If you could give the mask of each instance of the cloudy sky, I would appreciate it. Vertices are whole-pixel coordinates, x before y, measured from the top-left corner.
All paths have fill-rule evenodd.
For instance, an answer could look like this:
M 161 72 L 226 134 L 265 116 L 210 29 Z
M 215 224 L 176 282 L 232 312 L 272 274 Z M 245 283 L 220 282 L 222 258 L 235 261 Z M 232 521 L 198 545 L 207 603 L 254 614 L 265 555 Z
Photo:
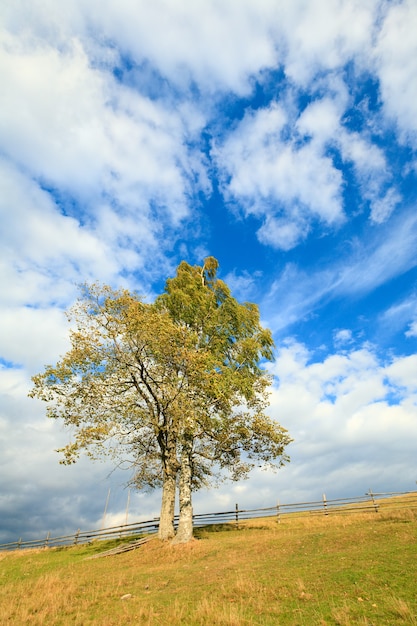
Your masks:
M 0 542 L 99 527 L 110 490 L 106 524 L 124 522 L 127 494 L 123 472 L 84 459 L 72 467 L 59 466 L 56 450 L 70 438 L 59 423 L 47 421 L 43 403 L 26 398 L 32 376 L 67 351 L 67 323 L 63 312 L 77 297 L 77 283 L 94 280 L 135 289 L 152 300 L 182 259 L 197 265 L 209 254 L 219 259 L 222 275 L 238 299 L 256 302 L 277 343 L 271 412 L 290 432 L 295 441 L 289 448 L 292 463 L 275 475 L 258 471 L 248 481 L 195 495 L 196 513 L 276 504 L 363 494 L 369 487 L 376 491 L 413 490 L 417 476 L 417 4 L 416 0 L 142 0 L 3 0 L 0 9 L 0 300 Z M 159 493 L 131 495 L 129 521 L 152 518 L 159 510 Z

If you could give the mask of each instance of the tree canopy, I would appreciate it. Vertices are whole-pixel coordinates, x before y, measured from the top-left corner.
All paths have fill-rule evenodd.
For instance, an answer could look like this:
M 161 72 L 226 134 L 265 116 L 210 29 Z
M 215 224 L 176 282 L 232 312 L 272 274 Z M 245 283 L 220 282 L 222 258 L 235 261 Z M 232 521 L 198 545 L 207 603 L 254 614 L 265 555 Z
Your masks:
M 236 480 L 246 477 L 255 464 L 277 468 L 289 460 L 284 449 L 291 440 L 286 430 L 265 413 L 271 379 L 262 367 L 263 361 L 272 359 L 274 345 L 270 331 L 261 327 L 258 307 L 251 303 L 240 303 L 232 296 L 229 287 L 217 277 L 218 261 L 210 256 L 201 267 L 181 262 L 174 277 L 167 280 L 164 292 L 151 303 L 144 302 L 138 294 L 97 284 L 83 286 L 79 300 L 69 311 L 71 347 L 58 363 L 33 378 L 34 385 L 30 395 L 46 401 L 48 417 L 61 420 L 73 431 L 73 440 L 61 450 L 64 464 L 73 464 L 84 450 L 93 460 L 111 456 L 118 463 L 133 468 L 132 482 L 140 489 L 162 487 L 162 497 L 159 536 L 163 539 L 174 538 L 174 515 L 176 492 L 178 486 L 180 518 L 175 541 L 188 541 L 192 536 L 192 491 L 228 477 Z

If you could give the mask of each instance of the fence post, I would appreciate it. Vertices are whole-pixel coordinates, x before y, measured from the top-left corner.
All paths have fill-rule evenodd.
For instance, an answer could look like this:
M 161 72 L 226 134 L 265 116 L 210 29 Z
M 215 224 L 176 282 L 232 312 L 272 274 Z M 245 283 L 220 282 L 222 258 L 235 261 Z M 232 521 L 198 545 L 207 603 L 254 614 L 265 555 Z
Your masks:
M 49 530 L 45 541 L 45 547 L 48 547 L 50 536 L 50 532 Z
M 74 540 L 74 545 L 77 545 L 78 543 L 78 541 L 80 533 L 80 529 L 78 529 L 75 535 Z
M 281 521 L 280 516 L 280 502 L 278 499 L 277 504 L 277 522 L 279 525 Z
M 18 544 L 18 548 L 21 548 L 22 540 L 22 538 L 19 538 Z
M 327 504 L 326 496 L 323 492 L 323 501 L 324 511 L 325 515 L 328 515 Z
M 375 510 L 376 513 L 379 512 L 379 506 L 378 504 L 375 500 L 374 495 L 371 489 L 369 489 L 369 494 L 371 497 Z
M 240 527 L 239 526 L 239 510 L 238 503 L 236 503 L 235 508 L 235 512 L 236 528 Z

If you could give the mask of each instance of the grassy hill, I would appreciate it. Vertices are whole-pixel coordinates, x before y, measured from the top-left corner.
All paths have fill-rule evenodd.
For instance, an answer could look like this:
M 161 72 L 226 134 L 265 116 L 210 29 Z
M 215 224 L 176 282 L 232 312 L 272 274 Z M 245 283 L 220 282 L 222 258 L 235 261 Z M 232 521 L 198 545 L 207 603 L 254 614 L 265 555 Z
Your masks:
M 115 545 L 108 541 L 78 547 L 0 552 L 0 624 L 63 625 L 93 625 L 211 626 L 342 625 L 384 626 L 417 624 L 417 509 L 384 510 L 382 505 L 378 513 L 356 513 L 322 516 L 283 517 L 279 525 L 276 519 L 253 520 L 243 523 L 237 530 L 233 525 L 195 531 L 197 539 L 184 546 L 163 545 L 155 539 L 134 551 L 114 556 L 96 559 L 86 558 Z

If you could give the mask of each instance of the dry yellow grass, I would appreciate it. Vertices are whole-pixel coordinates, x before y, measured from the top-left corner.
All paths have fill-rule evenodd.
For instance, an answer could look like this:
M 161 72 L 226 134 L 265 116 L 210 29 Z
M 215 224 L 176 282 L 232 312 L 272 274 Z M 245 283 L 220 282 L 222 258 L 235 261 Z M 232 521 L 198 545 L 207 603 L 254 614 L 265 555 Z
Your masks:
M 400 512 L 385 511 L 345 516 L 302 516 L 277 523 L 275 518 L 248 521 L 241 524 L 239 529 L 199 530 L 199 539 L 187 545 L 170 546 L 154 540 L 135 551 L 103 559 L 85 560 L 97 546 L 4 553 L 0 555 L 0 624 L 121 626 L 135 624 L 155 626 L 234 626 L 319 625 L 323 626 L 360 624 L 369 626 L 416 625 L 417 603 L 415 588 L 417 577 L 417 510 L 404 509 Z

